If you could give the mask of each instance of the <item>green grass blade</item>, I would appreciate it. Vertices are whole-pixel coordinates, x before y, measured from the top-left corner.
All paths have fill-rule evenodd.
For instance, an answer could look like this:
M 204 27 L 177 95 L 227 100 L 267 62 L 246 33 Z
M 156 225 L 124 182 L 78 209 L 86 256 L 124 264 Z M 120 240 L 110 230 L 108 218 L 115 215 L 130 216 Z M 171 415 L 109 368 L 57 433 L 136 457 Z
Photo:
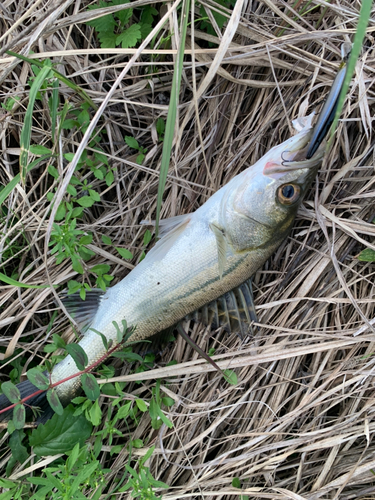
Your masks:
M 49 288 L 49 285 L 40 285 L 42 286 L 36 285 L 29 285 L 10 278 L 4 274 L 0 272 L 0 281 L 4 282 L 10 285 L 16 286 L 22 288 L 42 289 Z
M 44 66 L 36 77 L 30 89 L 29 97 L 29 101 L 26 112 L 23 126 L 21 131 L 20 142 L 20 147 L 21 151 L 19 160 L 20 166 L 20 180 L 23 185 L 25 182 L 27 170 L 28 158 L 30 143 L 33 113 L 34 105 L 37 94 L 42 84 L 52 69 L 48 66 Z
M 53 83 L 53 86 L 51 102 L 50 106 L 51 118 L 51 129 L 52 127 L 51 134 L 52 140 L 54 143 L 56 136 L 56 129 L 57 119 L 59 100 L 59 80 L 55 79 Z
M 20 174 L 18 174 L 14 176 L 14 177 L 0 192 L 0 205 L 4 203 L 6 199 L 20 181 Z M 50 155 L 46 155 L 39 158 L 30 163 L 27 167 L 26 172 L 27 173 L 32 170 L 35 166 L 43 160 Z
M 331 128 L 330 141 L 331 141 L 344 105 L 345 98 L 348 91 L 354 70 L 362 48 L 364 38 L 366 34 L 366 30 L 370 18 L 372 5 L 372 0 L 363 0 L 362 3 L 356 31 L 350 56 L 347 65 L 347 71 L 338 101 L 338 105 L 333 123 Z
M 162 202 L 169 166 L 174 134 L 176 123 L 177 109 L 182 76 L 183 63 L 186 37 L 188 22 L 188 16 L 190 5 L 190 0 L 186 0 L 182 9 L 183 14 L 182 18 L 180 44 L 176 59 L 170 97 L 170 102 L 168 110 L 163 147 L 161 164 L 158 190 L 156 219 L 155 230 L 155 235 L 157 239 L 158 234 L 160 214 Z
M 85 91 L 75 84 L 62 74 L 56 70 L 52 67 L 50 68 L 55 77 L 62 83 L 63 83 L 80 95 L 82 99 L 86 102 L 95 110 L 99 109 L 98 108 Z M 17 53 L 10 51 L 5 52 L 11 56 L 15 57 L 30 64 L 37 66 L 41 68 L 45 67 L 41 62 L 35 59 L 32 59 Z

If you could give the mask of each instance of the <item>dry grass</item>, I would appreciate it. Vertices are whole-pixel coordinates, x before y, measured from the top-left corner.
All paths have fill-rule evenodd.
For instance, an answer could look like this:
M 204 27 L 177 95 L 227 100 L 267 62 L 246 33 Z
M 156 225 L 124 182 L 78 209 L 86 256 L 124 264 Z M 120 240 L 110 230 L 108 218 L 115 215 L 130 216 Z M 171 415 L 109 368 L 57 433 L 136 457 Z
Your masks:
M 374 63 L 372 19 L 331 150 L 299 214 L 292 234 L 255 277 L 255 295 L 260 327 L 259 334 L 242 342 L 234 335 L 211 333 L 198 325 L 191 325 L 191 335 L 205 350 L 213 346 L 222 367 L 235 367 L 240 384 L 231 387 L 180 339 L 158 360 L 158 370 L 144 375 L 142 386 L 130 382 L 125 391 L 148 398 L 156 377 L 163 380 L 166 393 L 176 401 L 168 414 L 175 427 L 154 432 L 146 414 L 131 435 L 157 447 L 150 465 L 154 477 L 171 485 L 163 499 L 238 499 L 240 491 L 230 485 L 238 476 L 249 499 L 366 499 L 375 498 L 374 391 L 374 331 L 369 324 L 374 318 L 374 264 L 359 262 L 356 257 L 374 235 L 374 194 L 372 117 L 374 113 Z M 341 43 L 350 40 L 355 30 L 360 1 L 312 2 L 322 6 L 305 15 L 289 18 L 293 2 L 245 1 L 240 18 L 232 22 L 232 37 L 208 35 L 191 25 L 188 36 L 176 133 L 162 211 L 163 218 L 194 211 L 217 189 L 290 134 L 290 121 L 298 115 L 308 113 L 323 100 L 337 69 Z M 2 2 L 0 78 L 2 102 L 15 95 L 21 99 L 12 112 L 1 111 L 1 148 L 0 183 L 6 185 L 18 172 L 20 132 L 28 101 L 30 66 L 4 54 L 5 49 L 49 59 L 100 106 L 124 67 L 128 70 L 110 98 L 98 126 L 108 132 L 103 146 L 115 171 L 116 187 L 108 189 L 103 181 L 89 178 L 103 198 L 86 212 L 78 228 L 94 232 L 93 249 L 97 254 L 89 264 L 108 263 L 117 283 L 133 267 L 118 257 L 115 249 L 102 244 L 101 235 L 111 236 L 114 245 L 127 247 L 139 259 L 145 228 L 139 221 L 154 218 L 161 152 L 155 128 L 157 117 L 165 118 L 178 39 L 176 10 L 172 10 L 164 32 L 173 31 L 170 48 L 159 48 L 151 66 L 149 45 L 138 57 L 139 49 L 99 49 L 91 29 L 81 22 L 94 15 L 85 13 L 89 2 L 56 1 Z M 46 193 L 51 181 L 45 160 L 27 176 L 26 186 L 18 185 L 5 202 L 0 231 L 3 273 L 17 272 L 19 281 L 36 284 L 62 284 L 78 277 L 67 261 L 57 266 L 47 247 L 49 208 Z M 55 308 L 52 290 L 23 289 L 2 284 L 0 292 L 1 351 L 26 353 L 24 371 L 33 360 L 42 360 L 48 324 Z M 50 118 L 46 101 L 36 101 L 31 142 L 51 146 Z M 63 174 L 66 165 L 61 159 L 62 152 L 76 152 L 83 135 L 63 130 L 52 164 Z M 110 458 L 108 444 L 104 443 L 102 465 L 112 469 L 107 478 L 110 486 L 128 459 L 127 439 L 113 442 L 125 446 L 118 456 Z M 123 136 L 133 135 L 148 151 L 142 166 L 136 164 Z M 60 332 L 67 341 L 75 339 L 66 317 L 60 310 L 49 333 Z M 69 88 L 60 84 L 61 96 L 78 106 L 80 98 Z M 6 361 L 1 370 L 3 381 L 10 370 Z M 172 358 L 179 362 L 177 366 L 165 367 Z M 164 16 L 166 7 L 156 3 Z M 125 376 L 130 367 L 120 367 Z M 115 497 L 130 498 L 130 492 Z M 198 18 L 199 4 L 194 6 Z

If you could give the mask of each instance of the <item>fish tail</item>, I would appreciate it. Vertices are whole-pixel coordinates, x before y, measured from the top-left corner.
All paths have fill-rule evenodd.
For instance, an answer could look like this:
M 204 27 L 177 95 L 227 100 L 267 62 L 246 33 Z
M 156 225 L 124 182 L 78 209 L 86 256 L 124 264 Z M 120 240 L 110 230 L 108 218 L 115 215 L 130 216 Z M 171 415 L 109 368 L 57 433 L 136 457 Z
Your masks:
M 36 420 L 36 424 L 44 423 L 52 417 L 54 413 L 47 400 L 47 390 L 30 398 L 24 403 L 26 408 L 26 420 L 32 420 L 34 414 L 31 407 L 36 408 L 38 416 Z M 28 380 L 26 380 L 16 385 L 21 395 L 21 400 L 39 391 L 39 389 Z M 13 408 L 0 414 L 0 423 L 5 423 L 12 419 L 13 415 Z M 8 407 L 12 405 L 12 404 L 4 394 L 0 394 L 0 412 Z

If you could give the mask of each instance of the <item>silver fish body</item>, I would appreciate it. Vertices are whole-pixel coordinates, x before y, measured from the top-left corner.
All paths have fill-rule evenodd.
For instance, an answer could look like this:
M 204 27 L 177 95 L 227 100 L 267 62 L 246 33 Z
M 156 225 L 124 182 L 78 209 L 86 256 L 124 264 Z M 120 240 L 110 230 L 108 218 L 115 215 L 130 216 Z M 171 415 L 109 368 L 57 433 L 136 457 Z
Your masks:
M 123 319 L 135 329 L 128 341 L 142 341 L 175 324 L 189 314 L 238 286 L 253 275 L 277 248 L 289 233 L 299 206 L 321 162 L 323 154 L 320 147 L 310 160 L 305 159 L 312 131 L 312 115 L 296 122 L 300 129 L 298 134 L 272 149 L 256 163 L 235 177 L 217 192 L 203 205 L 193 213 L 164 221 L 161 225 L 162 238 L 148 254 L 143 261 L 120 282 L 105 293 L 88 329 L 80 343 L 88 357 L 89 365 L 103 356 L 106 351 L 98 331 L 115 344 L 118 340 L 114 321 L 120 326 Z M 55 366 L 52 373 L 53 384 L 70 376 L 78 371 L 72 356 L 68 356 Z M 70 401 L 81 384 L 78 377 L 56 386 L 57 393 L 64 402 Z

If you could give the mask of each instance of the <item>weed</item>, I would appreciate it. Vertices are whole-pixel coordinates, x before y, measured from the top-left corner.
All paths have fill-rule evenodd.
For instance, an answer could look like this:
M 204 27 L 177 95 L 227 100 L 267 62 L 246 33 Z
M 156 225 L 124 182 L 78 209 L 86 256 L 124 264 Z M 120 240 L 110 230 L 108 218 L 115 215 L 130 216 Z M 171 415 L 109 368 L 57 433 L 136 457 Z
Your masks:
M 152 476 L 148 467 L 145 466 L 146 461 L 151 457 L 155 447 L 153 445 L 147 452 L 138 462 L 138 472 L 128 464 L 124 465 L 130 476 L 128 481 L 124 487 L 120 488 L 119 492 L 123 492 L 132 489 L 132 498 L 140 498 L 143 500 L 151 500 L 159 498 L 154 494 L 154 488 L 168 488 L 168 485 L 160 481 L 155 480 Z
M 154 18 L 158 13 L 156 9 L 150 5 L 140 8 L 140 17 L 138 22 L 133 22 L 133 9 L 129 7 L 113 14 L 108 14 L 97 19 L 87 22 L 87 25 L 94 28 L 98 36 L 101 48 L 113 48 L 121 45 L 122 48 L 131 48 L 136 46 L 138 42 L 144 40 L 151 31 Z M 130 4 L 129 0 L 114 0 L 111 2 L 106 2 L 101 0 L 98 5 L 89 7 L 90 10 L 124 4 L 125 5 Z
M 128 145 L 130 148 L 134 149 L 139 152 L 136 159 L 136 163 L 140 165 L 141 165 L 145 157 L 145 155 L 147 151 L 147 149 L 139 145 L 138 141 L 134 138 L 130 136 L 125 136 L 125 141 Z

